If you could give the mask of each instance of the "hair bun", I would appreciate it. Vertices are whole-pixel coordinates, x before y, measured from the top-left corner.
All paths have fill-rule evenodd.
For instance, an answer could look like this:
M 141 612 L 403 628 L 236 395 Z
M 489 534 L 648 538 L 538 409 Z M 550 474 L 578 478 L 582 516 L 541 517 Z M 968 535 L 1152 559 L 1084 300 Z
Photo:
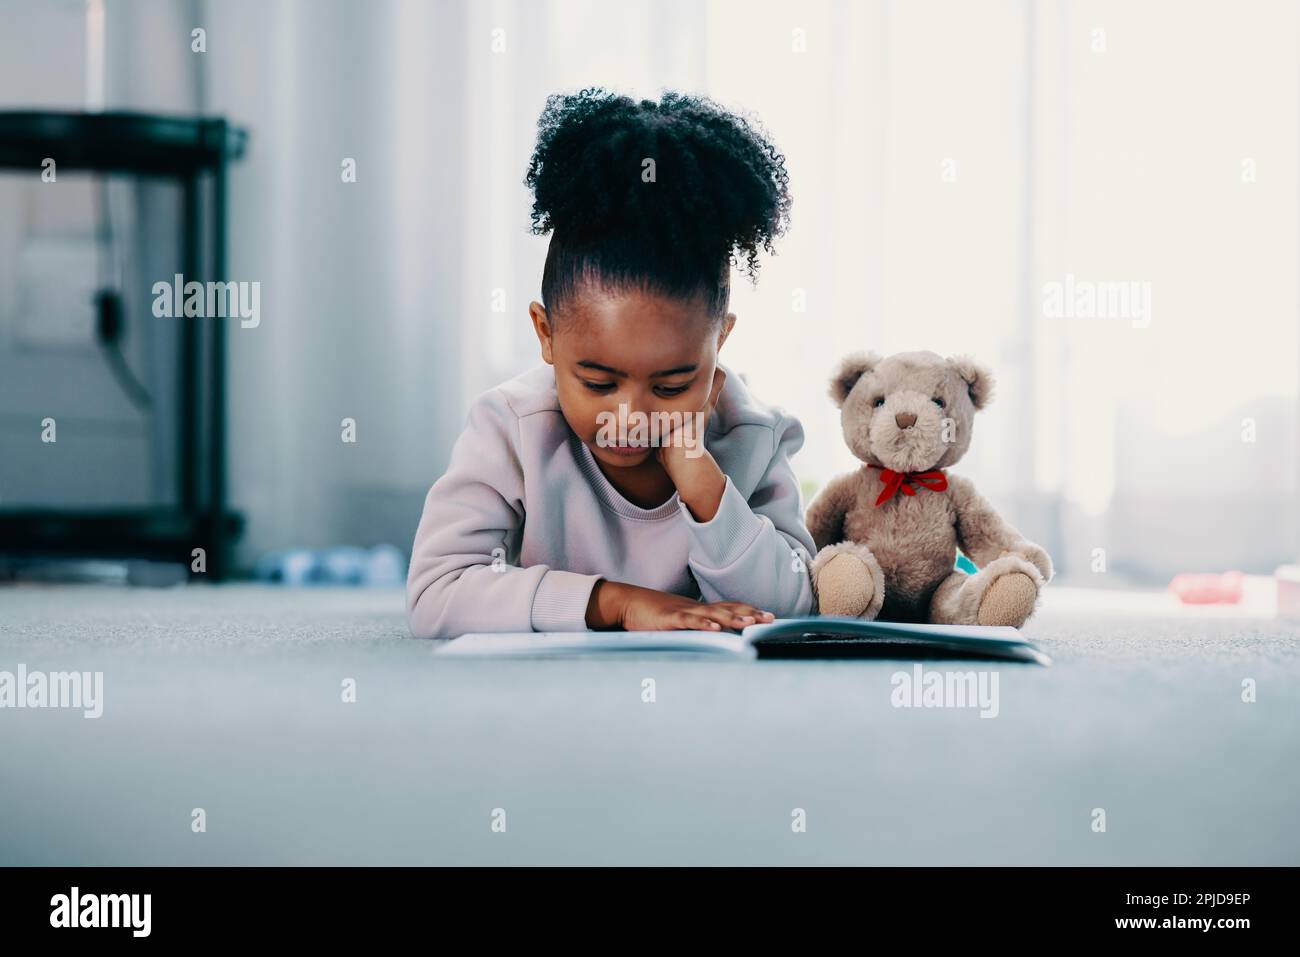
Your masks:
M 651 252 L 733 263 L 756 280 L 759 249 L 772 253 L 772 241 L 788 227 L 791 200 L 783 157 L 768 140 L 757 122 L 727 111 L 708 98 L 665 91 L 660 101 L 637 100 L 596 87 L 574 93 L 550 95 L 538 120 L 538 141 L 524 181 L 535 194 L 531 217 L 533 234 L 553 232 L 567 244 L 594 245 L 609 241 L 638 244 Z

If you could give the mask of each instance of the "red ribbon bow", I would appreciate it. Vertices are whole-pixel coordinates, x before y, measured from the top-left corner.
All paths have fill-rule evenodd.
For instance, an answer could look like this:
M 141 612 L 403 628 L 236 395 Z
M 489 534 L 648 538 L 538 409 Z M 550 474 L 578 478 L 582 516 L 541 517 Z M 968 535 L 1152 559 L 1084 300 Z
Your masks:
M 912 486 L 912 482 L 934 491 L 944 491 L 949 486 L 944 471 L 936 469 L 922 472 L 899 472 L 877 465 L 869 465 L 870 468 L 881 469 L 881 479 L 885 486 L 875 502 L 875 506 L 879 506 L 896 494 L 900 488 L 905 495 L 913 496 L 917 493 Z

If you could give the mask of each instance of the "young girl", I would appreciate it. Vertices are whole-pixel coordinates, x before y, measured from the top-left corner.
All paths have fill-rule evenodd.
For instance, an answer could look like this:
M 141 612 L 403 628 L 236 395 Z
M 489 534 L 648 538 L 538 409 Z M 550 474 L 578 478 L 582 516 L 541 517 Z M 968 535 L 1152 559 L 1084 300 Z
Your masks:
M 534 192 L 533 233 L 552 232 L 542 280 L 542 301 L 528 308 L 544 362 L 476 398 L 444 473 L 429 490 L 414 543 L 407 588 L 408 622 L 416 637 L 452 637 L 472 631 L 731 629 L 813 611 L 808 570 L 813 542 L 802 520 L 799 488 L 788 459 L 804 444 L 801 424 L 783 410 L 763 404 L 717 358 L 737 319 L 728 311 L 730 267 L 735 264 L 756 281 L 758 252 L 786 229 L 791 201 L 783 156 L 746 120 L 701 97 L 666 92 L 658 104 L 596 90 L 549 97 L 539 121 L 539 140 L 525 180 Z

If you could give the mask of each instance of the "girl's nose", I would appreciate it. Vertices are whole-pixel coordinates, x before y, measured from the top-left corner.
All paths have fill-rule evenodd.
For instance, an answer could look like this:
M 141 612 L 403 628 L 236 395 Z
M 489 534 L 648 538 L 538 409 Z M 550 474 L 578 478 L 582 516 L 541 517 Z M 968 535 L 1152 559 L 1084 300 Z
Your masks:
M 635 396 L 631 396 L 623 400 L 629 418 L 632 419 L 648 414 L 650 408 L 643 398 Z

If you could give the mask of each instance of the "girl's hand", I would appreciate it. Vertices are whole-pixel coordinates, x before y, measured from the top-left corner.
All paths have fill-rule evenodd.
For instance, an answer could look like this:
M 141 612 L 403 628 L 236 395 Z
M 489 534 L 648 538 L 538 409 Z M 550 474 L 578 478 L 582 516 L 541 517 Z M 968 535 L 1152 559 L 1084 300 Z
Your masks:
M 740 630 L 750 625 L 774 620 L 773 614 L 740 602 L 704 603 L 678 595 L 624 583 L 600 580 L 593 590 L 587 613 L 587 624 L 594 629 L 617 628 L 628 631 L 685 630 L 720 631 L 724 629 Z
M 708 522 L 715 516 L 725 487 L 725 477 L 704 444 L 704 433 L 726 379 L 726 374 L 720 366 L 716 366 L 710 394 L 701 412 L 703 425 L 697 432 L 694 419 L 684 420 L 680 429 L 674 429 L 661 439 L 656 452 L 657 458 L 677 488 L 679 497 L 686 505 L 697 522 Z M 692 431 L 689 436 L 682 435 L 681 431 L 688 428 Z

